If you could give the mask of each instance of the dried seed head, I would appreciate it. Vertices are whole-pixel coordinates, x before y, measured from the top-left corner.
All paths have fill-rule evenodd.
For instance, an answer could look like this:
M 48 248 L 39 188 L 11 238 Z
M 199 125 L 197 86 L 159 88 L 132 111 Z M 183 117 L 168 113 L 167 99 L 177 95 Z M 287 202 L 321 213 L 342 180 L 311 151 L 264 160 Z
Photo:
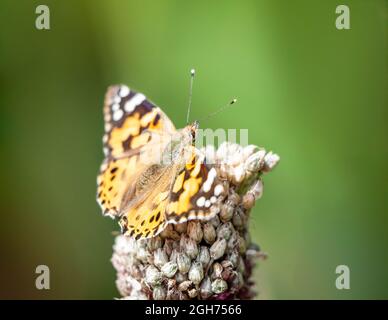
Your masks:
M 235 149 L 237 150 L 230 150 L 227 161 L 227 165 L 234 167 L 235 167 L 243 163 L 244 159 L 243 151 L 241 147 L 239 147 Z
M 163 241 L 161 237 L 159 236 L 157 236 L 150 239 L 149 240 L 147 246 L 148 244 L 148 247 L 149 251 L 153 251 L 157 249 L 162 248 L 163 244 Z
M 184 298 L 177 289 L 173 288 L 172 288 L 167 291 L 167 295 L 166 300 L 185 300 Z
M 135 239 L 126 237 L 122 235 L 120 235 L 116 237 L 114 246 L 113 247 L 114 251 L 119 254 L 126 255 L 132 253 L 136 253 L 137 249 L 137 244 Z
M 142 277 L 142 272 L 138 266 L 133 264 L 129 267 L 128 267 L 130 275 L 135 279 L 141 279 Z
M 199 284 L 202 280 L 204 276 L 204 271 L 202 266 L 201 263 L 197 262 L 194 262 L 191 267 L 189 271 L 188 278 L 195 284 Z
M 132 287 L 128 286 L 128 284 L 125 276 L 121 274 L 120 276 L 119 274 L 116 280 L 116 286 L 119 292 L 122 296 L 125 296 L 131 293 L 132 289 Z
M 157 285 L 160 285 L 162 281 L 162 274 L 157 268 L 152 265 L 149 265 L 146 270 L 145 280 L 147 284 L 153 287 Z
M 231 169 L 230 174 L 229 176 L 232 182 L 236 185 L 238 185 L 244 180 L 246 172 L 243 164 L 241 164 Z
M 247 249 L 251 244 L 252 244 L 251 239 L 250 233 L 246 231 L 243 235 L 244 241 L 245 239 L 245 245 Z
M 228 251 L 230 251 L 234 249 L 238 246 L 238 239 L 239 235 L 238 232 L 233 232 L 229 240 L 228 241 L 227 247 Z
M 165 264 L 168 262 L 168 258 L 167 253 L 162 249 L 160 248 L 155 251 L 154 252 L 154 264 L 159 268 L 160 268 Z
M 255 201 L 261 197 L 263 193 L 263 182 L 259 179 L 250 186 L 245 196 L 249 195 L 253 195 Z
M 190 238 L 194 240 L 194 241 L 198 243 L 202 240 L 203 236 L 203 233 L 200 221 L 194 221 L 194 220 L 189 222 L 187 228 L 187 232 Z
M 219 219 L 218 215 L 217 215 L 213 217 L 210 221 L 211 225 L 212 224 L 216 229 L 220 223 L 220 219 Z
M 225 239 L 219 239 L 211 246 L 210 251 L 210 255 L 212 259 L 216 260 L 220 258 L 224 255 L 226 248 L 227 244 Z
M 222 269 L 228 268 L 232 268 L 233 270 L 233 263 L 231 261 L 227 260 L 223 260 L 221 263 L 221 266 L 224 268 Z
M 216 232 L 214 226 L 209 222 L 208 222 L 204 224 L 203 229 L 203 235 L 204 239 L 208 244 L 212 244 L 215 241 L 216 237 Z
M 243 149 L 243 153 L 244 161 L 246 161 L 250 156 L 260 150 L 259 149 L 257 146 L 253 145 L 249 145 L 244 148 Z
M 125 271 L 126 267 L 125 260 L 128 259 L 124 256 L 120 255 L 115 252 L 112 257 L 111 260 L 111 262 L 114 267 L 117 271 L 121 273 Z
M 180 236 L 180 235 L 176 230 L 175 232 L 174 228 L 172 224 L 168 224 L 165 229 L 160 233 L 161 238 L 166 239 L 166 238 L 174 240 L 179 240 Z
M 230 261 L 233 267 L 233 268 L 237 268 L 240 261 L 239 259 L 240 255 L 238 251 L 237 250 L 233 250 L 228 256 L 228 261 Z
M 172 251 L 174 248 L 174 241 L 171 239 L 165 239 L 163 249 L 168 256 L 170 256 L 172 252 Z
M 176 274 L 175 278 L 177 282 L 178 283 L 182 283 L 182 282 L 187 280 L 187 273 L 184 274 L 179 272 L 177 273 Z
M 138 249 L 139 248 L 146 248 L 147 246 L 147 240 L 145 239 L 141 239 L 137 240 Z
M 194 286 L 194 283 L 192 281 L 188 280 L 186 280 L 179 284 L 178 289 L 180 291 L 187 291 L 190 287 Z
M 217 262 L 213 264 L 213 270 L 211 276 L 212 279 L 220 278 L 222 273 L 223 269 L 222 265 L 219 263 Z
M 166 277 L 171 278 L 174 276 L 178 269 L 178 267 L 176 263 L 170 261 L 163 265 L 163 267 L 161 269 L 162 272 Z
M 224 180 L 228 180 L 228 172 L 229 168 L 225 163 L 221 163 L 220 165 L 219 163 L 219 171 L 220 177 Z
M 211 285 L 211 281 L 209 277 L 205 277 L 201 283 L 200 290 L 200 294 L 202 299 L 208 299 L 212 294 Z
M 254 206 L 255 202 L 255 198 L 253 194 L 249 193 L 248 193 L 243 196 L 242 204 L 244 208 L 244 209 L 248 210 L 252 208 Z
M 238 272 L 242 274 L 245 274 L 246 269 L 245 268 L 245 264 L 243 258 L 240 256 L 239 260 L 240 259 L 238 266 Z
M 177 258 L 178 254 L 179 253 L 177 249 L 173 249 L 171 253 L 169 261 L 170 260 L 171 262 L 175 262 L 175 263 L 177 262 Z
M 174 279 L 167 279 L 167 288 L 168 290 L 172 289 L 176 287 L 176 280 Z
M 244 254 L 246 251 L 246 242 L 244 238 L 239 235 L 238 236 L 238 248 L 239 254 Z
M 227 201 L 223 207 L 222 208 L 220 214 L 220 218 L 222 222 L 227 222 L 231 220 L 234 212 L 235 208 L 231 203 Z
M 232 221 L 233 225 L 237 228 L 235 229 L 241 230 L 244 226 L 245 220 L 245 216 L 241 209 L 239 208 L 238 208 L 233 216 Z
M 264 160 L 264 165 L 263 170 L 264 172 L 268 172 L 272 170 L 277 164 L 279 162 L 280 158 L 278 155 L 271 152 L 268 152 L 265 157 Z
M 183 234 L 181 233 L 186 233 L 187 229 L 187 222 L 183 222 L 185 223 L 180 223 L 175 225 L 175 229 L 178 233 Z
M 131 291 L 131 295 L 120 298 L 117 300 L 146 300 L 150 298 L 142 292 L 136 292 L 133 295 Z
M 208 247 L 204 246 L 201 246 L 200 249 L 199 254 L 197 259 L 202 265 L 205 269 L 210 261 L 210 253 Z
M 147 250 L 149 249 L 143 247 L 139 247 L 137 251 L 137 256 L 136 254 L 137 259 L 143 262 L 143 263 L 147 263 L 148 262 L 150 257 L 151 257 L 151 253 Z
M 280 159 L 276 154 L 266 152 L 252 145 L 243 148 L 233 143 L 225 143 L 215 152 L 213 147 L 203 148 L 208 160 L 213 159 L 223 184 L 226 196 L 219 209 L 210 221 L 196 220 L 179 224 L 169 224 L 161 234 L 150 239 L 137 240 L 131 237 L 118 236 L 115 243 L 112 263 L 117 271 L 117 286 L 121 295 L 129 299 L 221 299 L 245 299 L 253 297 L 252 284 L 250 279 L 256 259 L 267 256 L 252 244 L 248 232 L 249 213 L 255 202 L 263 193 L 262 173 L 271 170 Z
M 169 236 L 173 230 L 173 225 L 171 224 L 167 224 L 167 225 L 160 234 L 160 237 L 164 239 L 165 238 L 169 238 Z
M 248 157 L 244 164 L 245 166 L 245 171 L 250 175 L 253 173 L 257 173 L 263 167 L 264 163 L 265 150 L 261 150 L 257 152 Z
M 231 236 L 234 231 L 234 227 L 233 227 L 232 223 L 228 222 L 226 223 L 220 224 L 220 225 L 217 229 L 217 237 L 218 239 L 222 239 L 229 240 Z
M 227 203 L 234 207 L 235 207 L 240 203 L 241 199 L 240 195 L 237 193 L 232 189 L 231 188 L 230 193 L 228 196 Z
M 236 290 L 239 290 L 243 285 L 244 281 L 243 277 L 241 273 L 237 272 L 238 273 L 235 273 L 233 278 L 231 282 L 231 286 Z
M 187 254 L 191 259 L 195 259 L 198 254 L 198 246 L 196 242 L 192 239 L 186 236 L 183 236 L 181 239 L 180 244 L 181 250 Z
M 178 253 L 177 258 L 177 262 L 178 268 L 180 273 L 184 274 L 188 272 L 191 266 L 191 259 L 184 253 Z
M 222 273 L 221 276 L 222 279 L 228 282 L 232 280 L 234 278 L 235 274 L 234 270 L 233 272 L 233 267 L 226 267 L 228 268 L 224 268 Z
M 197 297 L 198 293 L 198 291 L 195 287 L 190 289 L 187 292 L 187 293 L 189 297 L 189 298 L 193 299 L 193 298 Z
M 175 241 L 180 239 L 181 235 L 176 230 L 172 230 L 169 235 L 169 238 L 175 240 Z
M 217 294 L 219 294 L 227 290 L 228 286 L 226 282 L 227 281 L 225 281 L 221 279 L 216 279 L 212 282 L 211 287 L 213 292 Z
M 155 300 L 165 300 L 167 295 L 166 291 L 163 286 L 155 286 L 152 293 L 154 301 Z

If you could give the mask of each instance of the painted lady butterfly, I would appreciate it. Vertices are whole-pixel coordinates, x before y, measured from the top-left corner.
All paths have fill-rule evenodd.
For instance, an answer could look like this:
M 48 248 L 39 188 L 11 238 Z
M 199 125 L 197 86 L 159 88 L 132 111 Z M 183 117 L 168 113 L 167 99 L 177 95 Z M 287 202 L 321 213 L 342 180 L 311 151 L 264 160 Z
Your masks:
M 101 207 L 104 215 L 121 218 L 119 222 L 124 234 L 138 238 L 149 238 L 158 234 L 170 223 L 180 223 L 193 219 L 210 219 L 219 212 L 227 190 L 220 178 L 216 166 L 207 163 L 204 154 L 194 146 L 198 125 L 197 121 L 177 131 L 173 124 L 165 114 L 142 94 L 131 90 L 125 85 L 111 86 L 106 93 L 104 109 L 105 133 L 103 139 L 105 159 L 102 163 L 97 181 L 97 200 Z

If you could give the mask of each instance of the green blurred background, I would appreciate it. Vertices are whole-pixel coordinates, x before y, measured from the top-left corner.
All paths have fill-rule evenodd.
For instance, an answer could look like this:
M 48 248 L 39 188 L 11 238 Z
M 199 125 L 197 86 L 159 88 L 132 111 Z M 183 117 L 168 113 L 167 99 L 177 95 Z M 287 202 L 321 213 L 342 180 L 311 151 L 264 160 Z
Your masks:
M 2 0 L 0 6 L 0 141 L 1 147 L 0 298 L 64 299 L 110 299 L 116 295 L 114 270 L 110 263 L 113 239 L 111 232 L 119 228 L 114 222 L 102 216 L 95 199 L 97 171 L 103 157 L 101 142 L 103 131 L 102 105 L 106 87 L 115 83 L 125 83 L 144 92 L 164 109 L 178 127 L 184 126 L 188 97 L 188 72 L 193 66 L 197 71 L 194 93 L 192 119 L 204 116 L 235 96 L 240 100 L 237 105 L 202 123 L 202 128 L 248 128 L 250 142 L 273 150 L 281 156 L 281 162 L 274 172 L 265 177 L 265 194 L 255 207 L 251 223 L 252 237 L 270 256 L 255 273 L 262 299 L 321 299 L 388 298 L 388 185 L 387 162 L 388 157 L 387 50 L 387 0 L 338 1 L 305 0 L 291 1 L 120 1 L 20 1 Z M 35 28 L 35 7 L 40 4 L 47 4 L 51 11 L 51 31 L 40 31 Z M 35 290 L 35 266 L 47 264 L 51 271 L 51 291 Z M 351 30 L 335 29 L 335 7 L 343 3 L 350 7 Z M 340 263 L 350 266 L 350 290 L 337 290 L 335 269 Z

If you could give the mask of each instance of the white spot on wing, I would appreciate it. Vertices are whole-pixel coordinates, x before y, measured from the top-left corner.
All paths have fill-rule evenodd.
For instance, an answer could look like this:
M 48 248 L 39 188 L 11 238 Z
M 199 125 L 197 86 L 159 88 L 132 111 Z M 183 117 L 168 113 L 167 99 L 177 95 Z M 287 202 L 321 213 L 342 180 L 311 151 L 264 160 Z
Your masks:
M 210 200 L 206 200 L 205 203 L 205 207 L 209 208 L 211 204 Z
M 113 112 L 114 112 L 118 110 L 120 106 L 119 103 L 115 103 L 111 105 L 113 106 L 111 108 Z
M 106 132 L 109 132 L 110 131 L 112 127 L 110 123 L 106 123 L 104 127 Z
M 129 88 L 127 86 L 123 85 L 120 88 L 119 93 L 118 93 L 122 98 L 127 96 L 130 92 Z
M 111 103 L 116 104 L 116 103 L 120 103 L 121 99 L 120 96 L 116 95 L 114 95 L 111 99 Z
M 133 110 L 145 100 L 145 96 L 143 94 L 139 93 L 136 94 L 136 95 L 131 98 L 131 99 L 127 101 L 124 107 L 124 110 L 127 112 L 133 112 Z
M 123 110 L 120 109 L 116 110 L 113 114 L 113 120 L 116 121 L 120 120 L 122 117 L 124 113 Z
M 221 184 L 218 184 L 215 188 L 214 192 L 215 196 L 219 196 L 222 192 L 223 194 L 224 188 Z
M 209 171 L 207 179 L 203 185 L 203 191 L 205 192 L 209 192 L 216 176 L 217 174 L 216 170 L 213 168 Z
M 203 207 L 205 203 L 205 197 L 201 196 L 203 197 L 198 198 L 196 202 L 197 206 L 199 207 Z

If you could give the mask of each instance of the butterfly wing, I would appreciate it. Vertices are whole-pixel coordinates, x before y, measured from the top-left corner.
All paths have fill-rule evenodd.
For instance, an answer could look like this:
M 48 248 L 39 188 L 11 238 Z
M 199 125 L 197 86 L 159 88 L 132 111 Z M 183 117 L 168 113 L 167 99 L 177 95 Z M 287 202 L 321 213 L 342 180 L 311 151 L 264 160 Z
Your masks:
M 132 191 L 136 182 L 141 174 L 153 163 L 157 163 L 159 154 L 153 149 L 157 147 L 163 150 L 164 146 L 175 131 L 174 125 L 165 114 L 142 94 L 134 91 L 123 85 L 109 87 L 105 99 L 104 109 L 105 131 L 103 139 L 105 159 L 101 166 L 99 175 L 97 179 L 97 200 L 105 215 L 116 216 L 121 215 L 123 209 L 134 195 Z
M 160 155 L 176 132 L 174 126 L 164 113 L 141 94 L 130 90 L 125 86 L 113 86 L 108 89 L 104 106 L 105 134 L 103 139 L 105 158 L 98 177 L 97 199 L 105 214 L 113 217 L 120 216 L 120 223 L 123 233 L 138 238 L 150 238 L 161 232 L 168 223 L 179 223 L 192 219 L 210 219 L 218 212 L 225 195 L 225 187 L 219 178 L 217 169 L 213 166 L 206 164 L 206 158 L 194 147 L 188 144 L 188 161 L 181 159 L 170 165 L 160 165 Z
M 173 175 L 174 166 L 167 166 L 169 167 L 164 167 L 156 179 L 155 183 L 151 182 L 151 186 L 139 197 L 135 199 L 135 202 L 128 205 L 124 211 L 119 223 L 122 229 L 122 233 L 129 236 L 133 236 L 137 239 L 142 238 L 149 238 L 157 235 L 166 227 L 166 219 L 165 212 L 169 199 L 171 182 L 171 178 Z
M 143 146 L 149 143 L 153 135 L 155 137 L 159 134 L 174 134 L 176 131 L 174 125 L 165 114 L 142 94 L 131 90 L 124 85 L 109 87 L 105 99 L 104 109 L 105 133 L 103 139 L 105 155 L 117 158 L 126 154 L 129 150 L 133 150 Z
M 203 219 L 207 220 L 212 218 L 218 213 L 225 198 L 227 185 L 220 179 L 218 169 L 213 165 L 207 164 L 205 156 L 199 150 L 190 145 L 190 156 L 184 167 L 178 173 L 170 191 L 169 200 L 165 213 L 167 223 L 180 223 L 194 219 Z
M 123 233 L 127 235 L 136 237 L 136 239 L 143 238 L 149 238 L 155 236 L 163 230 L 168 223 L 180 223 L 194 219 L 210 219 L 219 212 L 220 206 L 224 199 L 226 192 L 226 188 L 218 176 L 218 172 L 216 168 L 206 164 L 205 158 L 198 150 L 191 146 L 188 146 L 189 152 L 189 157 L 182 167 L 178 165 L 165 167 L 158 180 L 152 187 L 150 193 L 135 205 L 130 206 L 121 218 L 120 223 Z

